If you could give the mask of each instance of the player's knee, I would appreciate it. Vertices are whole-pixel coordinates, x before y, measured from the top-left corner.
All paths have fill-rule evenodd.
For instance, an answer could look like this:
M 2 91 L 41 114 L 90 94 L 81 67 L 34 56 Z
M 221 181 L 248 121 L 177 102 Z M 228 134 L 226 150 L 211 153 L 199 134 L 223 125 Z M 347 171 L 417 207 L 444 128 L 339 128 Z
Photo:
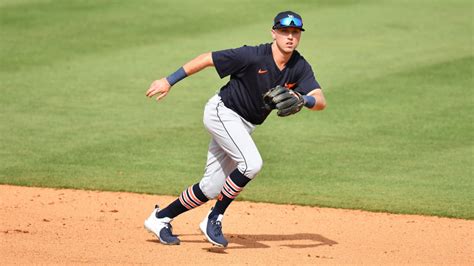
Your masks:
M 221 185 L 216 183 L 210 182 L 207 180 L 201 180 L 200 184 L 199 185 L 204 195 L 209 199 L 213 199 L 217 197 L 221 190 Z
M 205 194 L 207 198 L 211 200 L 217 198 L 217 197 L 220 193 L 221 190 L 211 190 L 207 191 L 207 194 Z
M 258 156 L 249 161 L 245 162 L 245 169 L 242 169 L 245 176 L 246 176 L 251 179 L 252 179 L 259 173 L 262 168 L 263 164 L 263 161 L 261 157 L 259 156 Z

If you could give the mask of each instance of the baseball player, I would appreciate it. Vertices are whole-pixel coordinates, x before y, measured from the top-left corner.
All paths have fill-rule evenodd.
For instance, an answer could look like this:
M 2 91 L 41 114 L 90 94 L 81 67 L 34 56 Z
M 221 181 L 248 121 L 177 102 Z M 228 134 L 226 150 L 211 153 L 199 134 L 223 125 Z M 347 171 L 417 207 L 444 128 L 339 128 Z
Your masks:
M 230 76 L 229 82 L 221 88 L 219 92 L 208 101 L 205 107 L 203 121 L 211 136 L 204 175 L 199 183 L 193 185 L 184 190 L 177 199 L 162 210 L 157 205 L 151 214 L 143 223 L 146 229 L 156 235 L 162 244 L 175 245 L 181 243 L 177 236 L 172 233 L 171 221 L 180 214 L 204 204 L 211 199 L 217 198 L 215 205 L 199 225 L 200 229 L 210 243 L 224 248 L 229 244 L 222 232 L 222 219 L 227 208 L 243 189 L 261 170 L 263 162 L 260 154 L 251 136 L 257 125 L 261 125 L 273 109 L 278 109 L 277 115 L 284 117 L 298 112 L 305 106 L 312 110 L 321 110 L 325 108 L 326 102 L 322 91 L 308 62 L 295 50 L 299 44 L 303 28 L 303 21 L 300 15 L 291 11 L 284 11 L 276 15 L 271 32 L 273 42 L 254 46 L 245 46 L 238 48 L 205 53 L 198 56 L 167 77 L 154 81 L 145 95 L 160 100 L 168 94 L 172 86 L 181 80 L 200 71 L 205 68 L 213 66 L 221 78 Z

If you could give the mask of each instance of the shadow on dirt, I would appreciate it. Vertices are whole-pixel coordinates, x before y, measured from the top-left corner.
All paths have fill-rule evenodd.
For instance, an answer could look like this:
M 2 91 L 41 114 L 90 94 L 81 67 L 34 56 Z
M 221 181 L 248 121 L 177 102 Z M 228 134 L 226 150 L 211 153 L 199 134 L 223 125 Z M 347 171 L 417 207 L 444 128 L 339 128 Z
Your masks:
M 302 233 L 300 234 L 294 234 L 286 235 L 280 234 L 276 235 L 266 234 L 249 235 L 235 234 L 227 234 L 226 236 L 229 241 L 230 246 L 224 249 L 216 247 L 202 249 L 218 253 L 225 253 L 224 250 L 233 249 L 263 248 L 270 248 L 271 246 L 261 242 L 284 242 L 277 246 L 282 246 L 290 248 L 295 248 L 299 249 L 306 248 L 312 248 L 320 246 L 331 246 L 339 243 L 318 234 Z M 199 234 L 181 234 L 182 237 L 181 242 L 186 243 L 199 243 L 208 242 L 205 240 L 185 240 L 186 236 L 193 236 Z M 157 240 L 147 240 L 150 242 L 160 242 Z
M 339 244 L 335 241 L 327 238 L 318 234 L 302 233 L 301 234 L 281 235 L 242 235 L 232 234 L 226 235 L 230 243 L 234 243 L 240 245 L 235 247 L 229 247 L 229 249 L 254 248 L 269 248 L 270 246 L 260 242 L 275 241 L 285 241 L 279 246 L 283 246 L 291 248 L 310 248 L 329 245 L 330 246 L 337 244 Z M 292 241 L 303 241 L 306 240 L 305 243 L 292 243 Z M 309 241 L 313 242 L 315 243 L 306 243 Z

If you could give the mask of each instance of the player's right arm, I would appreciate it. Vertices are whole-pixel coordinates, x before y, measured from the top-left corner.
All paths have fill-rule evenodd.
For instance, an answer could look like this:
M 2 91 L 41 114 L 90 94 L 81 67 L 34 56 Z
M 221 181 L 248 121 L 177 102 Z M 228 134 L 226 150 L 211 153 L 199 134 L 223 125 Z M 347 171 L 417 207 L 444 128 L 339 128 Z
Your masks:
M 198 72 L 209 66 L 214 66 L 211 51 L 200 55 L 188 62 L 182 67 L 172 74 L 165 78 L 160 79 L 154 81 L 146 92 L 146 96 L 150 98 L 158 94 L 157 98 L 157 102 L 158 101 L 166 96 L 170 90 L 172 86 L 178 82 L 182 79 Z

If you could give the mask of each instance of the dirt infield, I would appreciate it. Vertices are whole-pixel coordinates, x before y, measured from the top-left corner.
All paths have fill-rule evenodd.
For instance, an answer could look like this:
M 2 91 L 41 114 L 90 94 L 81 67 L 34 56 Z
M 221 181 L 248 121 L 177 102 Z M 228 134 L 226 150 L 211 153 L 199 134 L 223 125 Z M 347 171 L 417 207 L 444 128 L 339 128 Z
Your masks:
M 15 264 L 36 263 L 82 263 L 119 264 L 150 263 L 164 265 L 189 264 L 214 264 L 285 265 L 359 263 L 402 263 L 469 264 L 474 261 L 474 221 L 407 215 L 397 215 L 347 210 L 241 202 L 235 202 L 229 209 L 224 219 L 223 228 L 230 242 L 228 249 L 213 248 L 199 232 L 198 225 L 212 204 L 184 213 L 173 222 L 174 232 L 180 235 L 182 242 L 179 246 L 163 246 L 150 234 L 143 229 L 143 222 L 157 202 L 163 205 L 170 203 L 173 197 L 143 195 L 139 194 L 34 188 L 0 185 L 0 251 L 2 263 Z

